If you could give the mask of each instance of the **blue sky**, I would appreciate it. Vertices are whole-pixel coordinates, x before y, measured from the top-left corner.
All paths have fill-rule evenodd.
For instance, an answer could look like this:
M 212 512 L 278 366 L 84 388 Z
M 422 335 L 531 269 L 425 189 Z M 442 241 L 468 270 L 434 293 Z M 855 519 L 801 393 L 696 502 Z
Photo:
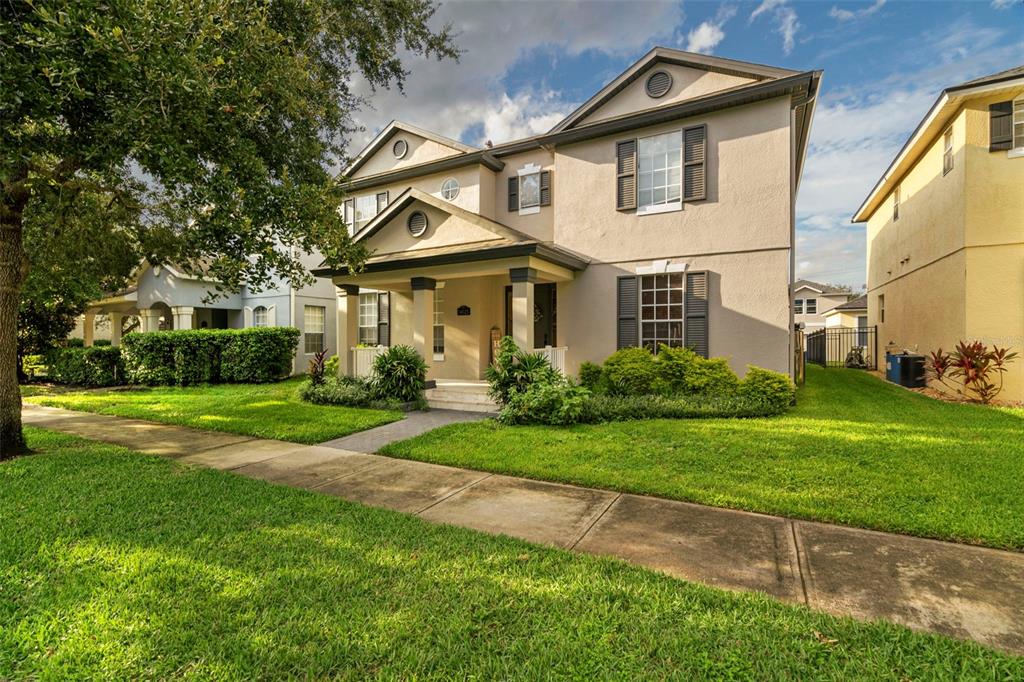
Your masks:
M 458 63 L 409 59 L 411 74 L 406 91 L 368 93 L 372 107 L 358 116 L 367 131 L 352 142 L 356 149 L 391 119 L 403 120 L 476 145 L 488 139 L 498 143 L 547 130 L 652 47 L 660 45 L 801 70 L 824 69 L 825 75 L 798 203 L 797 276 L 861 287 L 865 279 L 863 226 L 849 224 L 849 218 L 943 87 L 1024 63 L 1024 0 L 980 0 L 973 2 L 907 2 L 876 0 L 861 2 L 801 2 L 793 0 L 761 0 L 757 2 L 636 2 L 536 2 L 460 1 L 443 3 L 435 20 L 453 22 L 464 54 Z

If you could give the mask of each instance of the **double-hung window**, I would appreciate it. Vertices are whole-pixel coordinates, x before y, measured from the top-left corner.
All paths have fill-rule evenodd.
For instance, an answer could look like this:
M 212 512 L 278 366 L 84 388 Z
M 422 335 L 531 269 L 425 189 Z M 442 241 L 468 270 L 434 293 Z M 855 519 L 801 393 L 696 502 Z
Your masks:
M 1012 130 L 1013 147 L 1011 151 L 1011 156 L 1024 156 L 1024 95 L 1013 100 L 1012 111 Z
M 354 235 L 358 232 L 379 213 L 385 209 L 388 203 L 388 192 L 365 195 L 346 200 L 343 205 L 343 219 L 349 227 L 349 233 Z
M 376 292 L 359 294 L 358 329 L 358 344 L 372 346 L 378 345 L 379 297 Z
M 443 287 L 436 287 L 434 294 L 433 327 L 433 359 L 436 361 L 443 361 L 445 349 L 444 304 Z
M 258 306 L 253 309 L 253 327 L 268 327 L 268 309 L 264 306 Z
M 806 314 L 812 315 L 817 314 L 817 302 L 816 298 L 810 298 L 805 300 L 805 304 Z
M 325 317 L 326 311 L 325 307 L 305 305 L 304 310 L 304 352 L 307 354 L 313 354 L 324 350 L 325 336 Z
M 943 176 L 953 169 L 953 133 L 952 126 L 946 130 L 943 136 Z
M 803 314 L 804 310 L 804 299 L 794 299 L 794 314 L 798 315 Z
M 900 214 L 901 189 L 898 184 L 894 189 L 893 196 L 893 220 L 894 222 L 899 220 Z
M 647 275 L 640 276 L 640 345 L 654 352 L 663 344 L 673 347 L 682 347 L 684 338 L 683 333 L 684 322 L 683 307 L 683 273 L 670 273 L 669 274 Z
M 638 177 L 637 210 L 639 214 L 681 209 L 682 203 L 682 130 L 668 133 L 639 139 L 637 146 L 637 171 Z

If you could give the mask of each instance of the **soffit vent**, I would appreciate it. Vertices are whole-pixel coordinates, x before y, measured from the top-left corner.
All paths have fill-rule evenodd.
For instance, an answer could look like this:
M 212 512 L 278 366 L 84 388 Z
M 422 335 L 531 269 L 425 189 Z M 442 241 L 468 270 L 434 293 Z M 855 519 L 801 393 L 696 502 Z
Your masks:
M 394 154 L 395 158 L 400 159 L 404 158 L 408 150 L 408 143 L 404 140 L 400 139 L 395 142 L 392 149 Z
M 646 82 L 645 87 L 647 94 L 653 98 L 659 98 L 663 96 L 668 92 L 672 85 L 672 77 L 667 71 L 657 71 L 649 76 Z
M 407 226 L 410 233 L 413 237 L 421 237 L 425 232 L 428 226 L 426 215 L 420 211 L 416 211 L 409 215 L 407 222 Z

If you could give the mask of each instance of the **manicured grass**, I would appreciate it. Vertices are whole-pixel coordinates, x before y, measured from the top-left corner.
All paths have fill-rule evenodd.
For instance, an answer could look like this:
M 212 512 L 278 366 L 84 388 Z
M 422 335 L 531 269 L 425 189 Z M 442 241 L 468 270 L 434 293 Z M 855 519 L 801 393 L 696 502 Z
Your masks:
M 398 411 L 315 405 L 301 401 L 296 394 L 302 378 L 295 378 L 274 384 L 226 384 L 180 388 L 176 387 L 138 388 L 28 396 L 25 401 L 37 404 L 140 419 L 301 443 L 315 444 L 401 419 L 403 415 Z
M 492 422 L 454 425 L 385 448 L 386 455 L 703 503 L 1006 548 L 1024 549 L 1024 411 L 940 402 L 912 393 L 855 370 L 810 368 L 806 387 L 800 391 L 797 408 L 780 417 L 749 420 L 656 420 L 570 427 L 503 427 Z
M 736 678 L 759 679 L 1020 679 L 1024 660 L 937 636 L 916 634 L 895 625 L 838 619 L 757 595 L 729 593 L 686 583 L 615 561 L 576 555 L 426 522 L 312 493 L 134 454 L 124 449 L 30 428 L 27 437 L 39 453 L 0 465 L 0 678 L 109 679 L 192 677 L 203 679 L 305 678 L 582 679 Z

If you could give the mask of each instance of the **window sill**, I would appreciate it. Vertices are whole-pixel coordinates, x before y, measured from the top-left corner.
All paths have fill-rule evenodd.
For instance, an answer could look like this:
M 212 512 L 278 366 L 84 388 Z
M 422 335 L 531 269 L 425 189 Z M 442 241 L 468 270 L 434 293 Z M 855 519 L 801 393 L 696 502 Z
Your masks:
M 537 206 L 525 207 L 520 208 L 518 212 L 519 216 L 538 214 L 540 211 L 540 207 L 538 204 Z
M 658 214 L 683 210 L 682 209 L 682 202 L 676 202 L 668 204 L 662 204 L 637 208 L 637 216 Z
M 442 362 L 446 359 L 443 353 L 437 354 L 439 353 L 434 353 L 432 359 L 433 361 L 438 362 Z
M 1018 148 L 1012 149 L 1007 151 L 1007 158 L 1024 158 L 1024 148 Z

